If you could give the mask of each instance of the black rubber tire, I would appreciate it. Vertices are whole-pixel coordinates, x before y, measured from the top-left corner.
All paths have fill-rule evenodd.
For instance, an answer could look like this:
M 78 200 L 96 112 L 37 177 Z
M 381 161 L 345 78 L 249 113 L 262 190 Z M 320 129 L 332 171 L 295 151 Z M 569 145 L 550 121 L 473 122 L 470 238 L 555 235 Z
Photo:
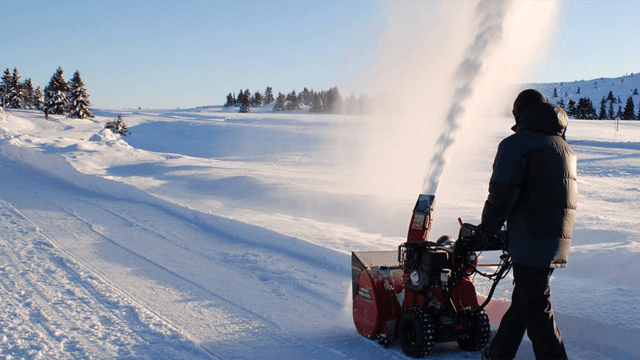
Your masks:
M 421 358 L 430 353 L 435 343 L 435 334 L 433 322 L 427 312 L 420 308 L 413 308 L 405 311 L 399 318 L 397 328 L 397 334 L 404 353 L 408 356 L 415 358 Z
M 473 313 L 470 317 L 470 322 L 471 326 L 470 330 L 469 337 L 457 340 L 459 345 L 463 350 L 470 351 L 479 351 L 487 344 L 490 338 L 491 334 L 490 321 L 483 309 L 482 311 Z

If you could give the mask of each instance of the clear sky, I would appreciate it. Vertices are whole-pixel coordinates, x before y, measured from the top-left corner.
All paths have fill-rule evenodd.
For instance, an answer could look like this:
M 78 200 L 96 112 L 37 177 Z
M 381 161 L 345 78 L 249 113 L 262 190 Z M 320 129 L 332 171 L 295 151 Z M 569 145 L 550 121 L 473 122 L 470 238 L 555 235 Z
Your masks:
M 359 72 L 370 65 L 385 27 L 385 14 L 396 2 L 373 0 L 308 0 L 166 1 L 162 0 L 56 1 L 0 0 L 0 69 L 17 67 L 23 80 L 30 77 L 35 86 L 46 86 L 57 67 L 62 66 L 67 81 L 77 69 L 81 72 L 94 107 L 127 108 L 181 108 L 222 104 L 227 93 L 249 88 L 250 92 L 263 91 L 268 86 L 285 93 L 307 87 L 320 91 L 338 85 L 343 95 L 364 90 L 357 86 Z M 604 77 L 615 77 L 640 70 L 637 37 L 640 32 L 640 1 L 597 1 L 578 0 L 561 2 L 557 29 L 550 41 L 552 45 L 531 76 L 531 82 L 569 81 Z

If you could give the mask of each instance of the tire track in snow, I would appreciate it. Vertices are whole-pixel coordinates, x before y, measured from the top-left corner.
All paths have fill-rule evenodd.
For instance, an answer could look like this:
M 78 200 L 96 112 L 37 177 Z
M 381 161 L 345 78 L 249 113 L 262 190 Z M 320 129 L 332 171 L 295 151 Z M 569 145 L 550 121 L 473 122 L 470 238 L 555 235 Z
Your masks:
M 86 230 L 93 236 L 113 245 L 137 258 L 140 263 L 144 262 L 156 267 L 166 274 L 161 277 L 165 279 L 173 277 L 183 284 L 188 284 L 193 288 L 188 292 L 192 293 L 194 289 L 220 301 L 216 306 L 231 308 L 234 315 L 241 317 L 241 322 L 255 327 L 251 335 L 251 346 L 260 349 L 261 356 L 267 359 L 284 357 L 285 358 L 302 358 L 311 360 L 316 359 L 341 358 L 345 357 L 334 350 L 328 349 L 318 344 L 310 343 L 294 337 L 277 323 L 233 301 L 226 298 L 187 278 L 140 253 L 129 249 L 94 228 L 90 220 L 86 219 L 80 214 L 47 200 L 41 199 L 68 215 L 68 218 L 74 218 L 86 226 Z M 254 353 L 247 355 L 242 353 L 238 354 L 239 342 L 233 341 L 227 344 L 201 345 L 201 348 L 214 357 L 222 359 L 252 359 L 256 357 Z M 134 225 L 157 238 L 170 242 L 189 251 L 193 250 L 187 248 L 137 221 L 125 218 L 109 209 L 82 199 L 72 199 L 87 205 L 98 208 L 120 219 L 124 223 Z M 179 330 L 180 325 L 162 315 L 145 305 L 132 298 L 132 300 Z M 107 279 L 103 280 L 126 294 L 128 292 Z M 191 338 L 189 332 L 181 331 L 186 337 Z
M 38 232 L 33 223 L 12 205 L 0 200 L 0 228 L 11 228 L 14 235 L 0 241 L 0 260 L 2 272 L 0 279 L 0 290 L 3 300 L 3 315 L 0 325 L 2 335 L 0 353 L 8 357 L 25 358 L 42 357 L 54 359 L 65 358 L 77 359 L 127 357 L 152 358 L 169 354 L 199 358 L 205 357 L 194 344 L 181 344 L 182 351 L 171 350 L 182 340 L 171 337 L 171 329 L 142 309 L 137 308 L 125 299 L 76 264 Z M 148 343 L 159 343 L 158 348 L 148 347 Z

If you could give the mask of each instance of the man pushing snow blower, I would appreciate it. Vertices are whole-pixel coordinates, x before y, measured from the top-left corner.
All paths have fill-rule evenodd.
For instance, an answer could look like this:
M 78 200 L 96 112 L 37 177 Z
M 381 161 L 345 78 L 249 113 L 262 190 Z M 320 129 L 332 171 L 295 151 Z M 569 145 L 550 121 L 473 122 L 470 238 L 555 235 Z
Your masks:
M 520 93 L 514 102 L 513 113 L 517 124 L 511 128 L 515 133 L 501 142 L 494 162 L 488 197 L 483 210 L 481 228 L 496 232 L 507 220 L 509 251 L 513 263 L 514 287 L 511 306 L 502 319 L 497 333 L 491 344 L 482 351 L 482 359 L 514 359 L 526 330 L 537 359 L 567 359 L 562 337 L 555 322 L 550 300 L 549 280 L 554 269 L 566 267 L 571 243 L 577 203 L 577 160 L 572 149 L 565 140 L 568 118 L 564 110 L 547 102 L 543 95 L 536 90 L 528 89 Z
M 494 163 L 488 198 L 483 209 L 482 222 L 479 226 L 461 223 L 458 240 L 443 235 L 435 243 L 429 240 L 435 197 L 431 195 L 420 195 L 414 209 L 406 242 L 400 245 L 398 251 L 352 252 L 353 315 L 356 328 L 360 334 L 386 344 L 397 338 L 406 354 L 413 357 L 422 357 L 428 354 L 436 342 L 457 341 L 461 348 L 471 351 L 482 350 L 482 359 L 513 359 L 527 330 L 537 359 L 567 359 L 562 339 L 554 320 L 550 302 L 549 280 L 554 268 L 566 267 L 577 203 L 577 159 L 564 139 L 568 119 L 564 110 L 548 103 L 540 93 L 534 90 L 525 90 L 515 100 L 513 112 L 517 124 L 512 128 L 516 133 L 501 143 Z M 511 306 L 503 317 L 497 335 L 489 346 L 490 324 L 484 309 L 490 300 L 497 284 L 510 270 L 513 261 L 515 287 Z M 478 257 L 481 251 L 502 251 L 499 264 L 484 264 L 494 266 L 494 273 L 481 272 Z M 493 283 L 485 301 L 479 305 L 472 276 L 477 274 L 489 278 Z M 507 232 L 500 231 L 506 220 Z

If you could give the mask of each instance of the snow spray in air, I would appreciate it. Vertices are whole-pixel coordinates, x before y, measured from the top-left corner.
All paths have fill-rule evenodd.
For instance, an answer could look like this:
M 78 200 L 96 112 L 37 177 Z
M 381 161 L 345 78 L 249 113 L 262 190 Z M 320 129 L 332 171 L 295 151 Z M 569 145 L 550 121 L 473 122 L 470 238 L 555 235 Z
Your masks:
M 511 109 L 503 103 L 513 101 L 513 95 L 504 96 L 509 92 L 514 92 L 513 85 L 508 86 L 505 80 L 509 79 L 513 84 L 521 78 L 530 65 L 540 56 L 540 41 L 547 37 L 552 26 L 548 25 L 555 19 L 557 3 L 553 1 L 541 2 L 523 2 L 492 0 L 481 0 L 477 6 L 474 16 L 476 25 L 475 34 L 453 76 L 452 83 L 454 87 L 451 104 L 445 118 L 445 128 L 437 141 L 429 166 L 429 171 L 423 183 L 423 193 L 436 194 L 444 168 L 448 161 L 450 149 L 455 142 L 458 133 L 464 124 L 468 113 L 478 116 L 478 97 L 483 97 L 485 101 L 484 106 L 500 106 L 486 104 L 488 102 L 497 103 L 502 102 L 502 110 Z M 530 56 L 524 61 L 519 60 L 527 55 L 515 53 L 538 51 L 538 56 Z M 487 72 L 492 72 L 491 83 L 487 83 Z M 492 91 L 494 98 L 489 98 Z M 506 36 L 509 31 L 511 36 Z M 473 107 L 474 111 L 468 112 Z M 476 102 L 472 101 L 475 96 Z
M 455 72 L 453 82 L 455 86 L 452 102 L 446 115 L 445 129 L 437 141 L 437 147 L 430 161 L 430 169 L 423 185 L 423 193 L 435 194 L 442 174 L 447 161 L 448 150 L 454 143 L 456 135 L 462 124 L 462 119 L 465 113 L 467 100 L 471 97 L 476 90 L 475 86 L 485 60 L 495 46 L 503 37 L 505 31 L 504 26 L 505 15 L 511 3 L 506 1 L 482 0 L 475 11 L 479 20 L 477 34 L 467 50 L 464 58 Z

